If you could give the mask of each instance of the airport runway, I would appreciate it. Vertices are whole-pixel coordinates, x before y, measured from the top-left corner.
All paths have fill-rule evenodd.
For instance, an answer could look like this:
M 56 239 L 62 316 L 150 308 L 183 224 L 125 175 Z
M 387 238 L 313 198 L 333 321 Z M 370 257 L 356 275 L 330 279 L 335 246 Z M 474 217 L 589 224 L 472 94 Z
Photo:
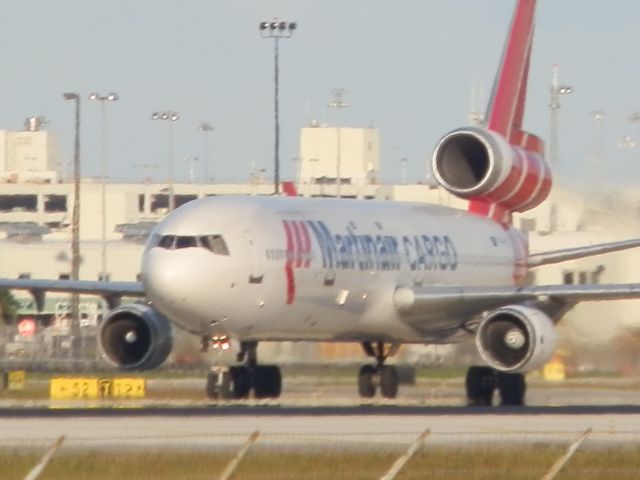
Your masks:
M 395 400 L 359 400 L 353 382 L 323 383 L 313 380 L 288 381 L 282 398 L 276 401 L 252 401 L 215 404 L 203 399 L 204 379 L 179 379 L 148 383 L 156 396 L 143 401 L 121 401 L 110 404 L 101 401 L 52 403 L 48 402 L 0 401 L 0 447 L 30 447 L 43 448 L 62 435 L 66 435 L 65 448 L 236 449 L 257 429 L 260 433 L 259 445 L 292 448 L 404 448 L 426 429 L 431 431 L 428 443 L 436 445 L 476 445 L 484 443 L 549 442 L 567 444 L 589 429 L 594 430 L 587 442 L 592 445 L 640 445 L 640 389 L 634 380 L 597 380 L 554 384 L 531 382 L 527 397 L 528 406 L 519 408 L 489 407 L 463 407 L 461 380 L 424 383 L 401 387 L 400 397 Z M 168 392 L 192 390 L 200 400 L 166 400 L 156 397 L 164 388 Z
M 66 435 L 65 448 L 116 449 L 238 449 L 256 429 L 260 432 L 260 445 L 298 449 L 387 448 L 404 448 L 426 429 L 430 429 L 429 445 L 472 446 L 488 442 L 505 444 L 535 442 L 568 444 L 588 429 L 593 431 L 587 442 L 592 445 L 640 445 L 640 407 L 622 406 L 590 407 L 551 407 L 493 408 L 372 406 L 299 408 L 269 405 L 160 408 L 58 409 L 0 409 L 0 447 L 43 448 L 62 435 Z

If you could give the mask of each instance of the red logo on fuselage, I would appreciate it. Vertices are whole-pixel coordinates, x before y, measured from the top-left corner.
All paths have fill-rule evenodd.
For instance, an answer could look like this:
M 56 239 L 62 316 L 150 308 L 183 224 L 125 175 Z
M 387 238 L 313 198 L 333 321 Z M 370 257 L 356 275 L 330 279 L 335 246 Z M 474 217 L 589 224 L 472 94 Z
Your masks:
M 286 304 L 292 304 L 295 297 L 295 281 L 293 268 L 309 268 L 311 259 L 311 236 L 310 238 L 308 227 L 304 221 L 290 220 L 283 220 L 283 225 L 286 237 L 286 247 L 285 274 L 287 289 Z

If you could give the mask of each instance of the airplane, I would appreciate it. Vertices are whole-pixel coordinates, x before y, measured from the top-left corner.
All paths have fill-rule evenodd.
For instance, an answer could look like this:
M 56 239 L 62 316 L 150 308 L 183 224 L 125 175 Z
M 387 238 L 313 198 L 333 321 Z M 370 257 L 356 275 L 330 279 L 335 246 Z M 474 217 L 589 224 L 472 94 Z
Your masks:
M 469 367 L 466 378 L 466 395 L 469 405 L 490 405 L 497 389 L 503 405 L 524 405 L 526 389 L 525 373 L 541 367 L 552 357 L 557 343 L 556 323 L 580 301 L 640 298 L 640 284 L 580 285 L 528 285 L 526 281 L 529 268 L 640 246 L 640 239 L 530 254 L 525 236 L 512 226 L 513 214 L 531 209 L 546 199 L 552 182 L 542 140 L 522 129 L 536 0 L 518 0 L 483 127 L 462 127 L 444 135 L 435 148 L 432 160 L 433 173 L 441 188 L 469 201 L 468 211 L 427 204 L 332 198 L 218 196 L 191 201 L 167 215 L 151 233 L 142 257 L 141 282 L 106 282 L 17 279 L 0 279 L 0 288 L 30 290 L 40 305 L 47 290 L 102 295 L 111 307 L 99 326 L 99 348 L 105 361 L 126 371 L 159 367 L 171 352 L 174 325 L 202 338 L 202 348 L 227 348 L 232 340 L 239 343 L 236 365 L 209 373 L 206 390 L 209 397 L 221 399 L 278 398 L 282 392 L 282 378 L 279 366 L 259 363 L 257 352 L 260 341 L 358 342 L 373 361 L 362 366 L 356 378 L 360 397 L 397 397 L 399 381 L 397 368 L 385 362 L 404 344 L 447 344 L 473 339 L 485 364 Z M 137 303 L 118 305 L 121 296 L 140 297 Z

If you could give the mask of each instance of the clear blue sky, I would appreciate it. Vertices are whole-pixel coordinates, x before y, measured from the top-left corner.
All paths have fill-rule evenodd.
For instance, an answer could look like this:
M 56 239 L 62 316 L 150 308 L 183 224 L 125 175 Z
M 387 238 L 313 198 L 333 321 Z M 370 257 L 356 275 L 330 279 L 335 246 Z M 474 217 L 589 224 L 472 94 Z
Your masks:
M 182 118 L 174 127 L 176 179 L 187 179 L 186 156 L 203 157 L 202 134 L 195 129 L 202 119 L 217 127 L 211 138 L 212 170 L 219 179 L 246 180 L 252 161 L 271 172 L 273 153 L 273 41 L 259 38 L 258 22 L 276 17 L 299 22 L 294 37 L 281 42 L 281 153 L 282 177 L 293 177 L 299 130 L 312 118 L 334 122 L 326 106 L 331 88 L 347 88 L 350 107 L 339 114 L 342 126 L 376 126 L 382 133 L 382 180 L 397 181 L 400 177 L 399 159 L 407 157 L 410 180 L 424 179 L 426 162 L 440 135 L 467 122 L 470 83 L 477 78 L 489 92 L 515 0 L 322 0 L 154 0 L 114 0 L 107 2 L 79 0 L 33 0 L 26 2 L 5 2 L 0 20 L 0 54 L 3 66 L 0 78 L 0 128 L 20 129 L 26 116 L 43 115 L 50 121 L 48 129 L 59 136 L 60 154 L 65 159 L 72 157 L 72 105 L 62 100 L 62 92 L 75 91 L 86 97 L 91 91 L 120 93 L 121 101 L 107 105 L 109 176 L 115 180 L 140 179 L 134 164 L 157 163 L 156 180 L 167 176 L 167 126 L 149 119 L 153 110 L 170 109 L 180 111 Z M 552 64 L 560 64 L 561 81 L 572 84 L 576 92 L 562 100 L 560 115 L 560 165 L 556 175 L 564 178 L 586 170 L 587 159 L 595 146 L 594 123 L 588 112 L 599 109 L 605 110 L 604 139 L 607 178 L 613 181 L 640 179 L 640 148 L 627 152 L 616 146 L 624 135 L 632 134 L 640 142 L 640 125 L 632 126 L 626 118 L 640 107 L 640 64 L 636 50 L 640 44 L 640 3 L 636 0 L 539 0 L 526 120 L 528 130 L 549 137 L 549 92 Z M 83 99 L 82 159 L 84 175 L 99 174 L 99 105 Z

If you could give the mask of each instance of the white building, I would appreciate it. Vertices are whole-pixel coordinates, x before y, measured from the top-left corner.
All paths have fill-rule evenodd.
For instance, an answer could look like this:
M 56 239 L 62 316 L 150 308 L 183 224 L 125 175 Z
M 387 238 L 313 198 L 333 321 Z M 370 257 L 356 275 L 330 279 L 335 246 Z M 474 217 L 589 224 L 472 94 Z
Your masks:
M 14 183 L 29 182 L 55 183 L 57 179 L 56 168 L 55 148 L 51 134 L 40 129 L 44 120 L 36 116 L 26 120 L 26 130 L 17 132 L 0 130 L 0 182 Z
M 369 128 L 331 127 L 321 124 L 313 123 L 310 127 L 302 128 L 300 135 L 300 152 L 298 160 L 298 182 L 303 185 L 308 184 L 316 184 L 335 185 L 340 177 L 341 185 L 359 187 L 378 183 L 379 163 L 379 133 L 377 129 Z

